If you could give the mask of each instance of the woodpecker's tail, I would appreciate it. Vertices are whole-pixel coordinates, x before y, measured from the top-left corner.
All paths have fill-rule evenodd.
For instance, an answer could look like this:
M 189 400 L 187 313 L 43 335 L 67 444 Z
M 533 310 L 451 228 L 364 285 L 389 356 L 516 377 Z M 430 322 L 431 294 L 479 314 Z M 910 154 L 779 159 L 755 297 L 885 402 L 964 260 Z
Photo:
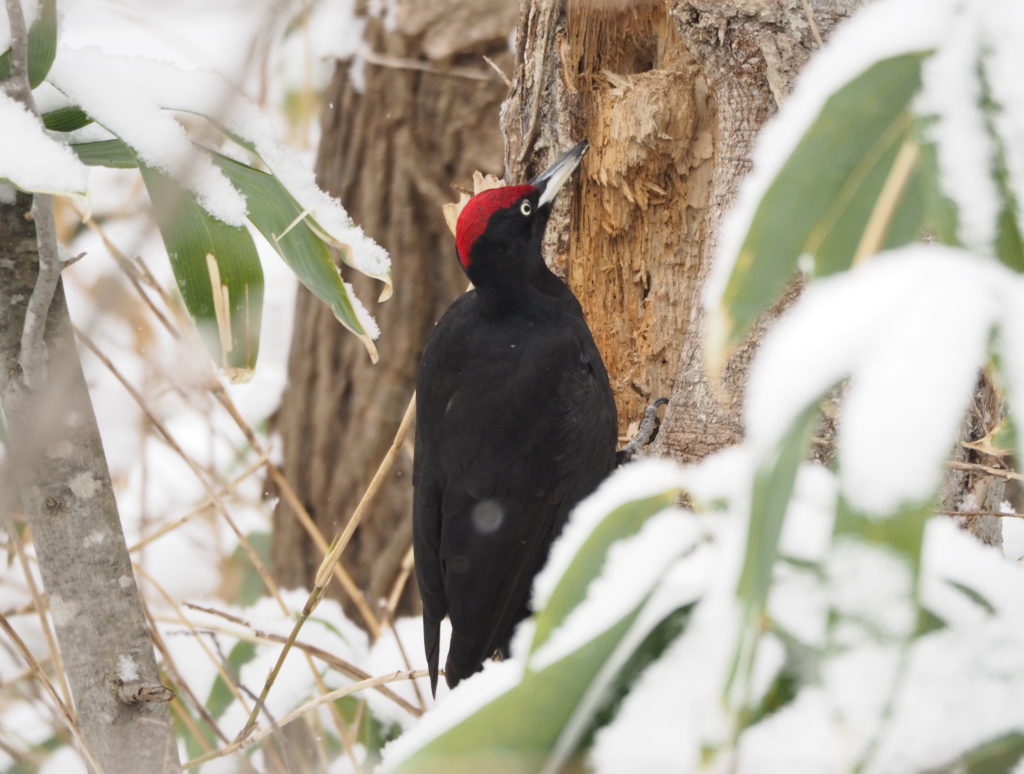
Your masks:
M 438 678 L 440 627 L 440 621 L 431 620 L 425 614 L 423 620 L 424 645 L 427 661 L 432 695 L 436 697 L 436 690 Z

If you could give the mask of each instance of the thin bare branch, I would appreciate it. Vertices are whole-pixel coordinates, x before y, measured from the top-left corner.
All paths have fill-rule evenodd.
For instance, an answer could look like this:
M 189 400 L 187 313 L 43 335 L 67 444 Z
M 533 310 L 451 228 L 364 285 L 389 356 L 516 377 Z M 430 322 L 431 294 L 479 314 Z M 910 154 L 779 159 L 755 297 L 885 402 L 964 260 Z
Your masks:
M 8 533 L 15 550 L 41 626 L 59 684 L 65 705 L 70 708 L 74 706 L 58 644 L 46 613 L 48 605 L 36 583 L 29 562 L 20 533 L 12 522 L 8 521 Z
M 259 707 L 264 703 L 285 659 L 301 628 L 323 598 L 327 584 L 338 567 L 340 557 L 380 489 L 394 464 L 396 456 L 412 426 L 415 415 L 415 394 L 413 394 L 392 443 L 343 531 L 336 539 L 317 571 L 313 589 L 287 640 L 277 661 L 269 673 L 258 703 L 238 736 L 238 741 L 242 740 L 254 730 L 259 713 Z
M 230 745 L 216 752 L 195 758 L 183 764 L 183 768 L 192 768 L 208 761 L 231 754 L 251 745 L 322 705 L 364 690 L 388 683 L 403 680 L 412 680 L 428 675 L 426 669 L 412 672 L 398 671 L 361 681 L 335 690 L 309 701 L 287 715 L 276 724 L 246 737 L 239 738 Z
M 24 642 L 4 616 L 0 615 L 0 627 L 11 641 L 21 657 L 32 670 L 36 678 L 46 691 L 58 709 L 67 727 L 78 744 L 81 752 L 96 773 L 102 774 L 104 770 L 90 751 L 81 733 L 69 707 L 63 700 L 42 668 Z
M 219 630 L 228 635 L 244 639 L 282 644 L 288 641 L 285 636 L 256 628 L 250 623 L 239 617 L 218 609 L 186 602 L 184 607 L 219 617 L 244 628 L 247 632 L 239 632 L 226 628 Z M 368 679 L 371 675 L 352 663 L 316 646 L 295 639 L 293 647 L 302 650 L 340 672 L 358 680 Z M 399 695 L 393 693 L 385 686 L 378 686 L 377 691 L 417 718 L 424 711 L 412 705 Z
M 420 60 L 383 54 L 364 47 L 360 53 L 366 62 L 377 66 L 423 72 L 441 76 L 456 77 L 472 80 L 483 81 L 491 80 L 492 76 L 488 73 L 477 69 L 462 67 L 452 67 L 444 68 L 435 66 Z

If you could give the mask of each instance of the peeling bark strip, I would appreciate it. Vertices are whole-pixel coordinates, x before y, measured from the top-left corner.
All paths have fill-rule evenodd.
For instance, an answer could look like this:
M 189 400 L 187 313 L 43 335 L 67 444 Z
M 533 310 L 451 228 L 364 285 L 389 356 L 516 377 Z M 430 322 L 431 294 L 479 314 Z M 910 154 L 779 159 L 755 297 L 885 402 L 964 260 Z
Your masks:
M 13 205 L 0 205 L 0 400 L 9 433 L 9 475 L 17 490 L 30 527 L 81 732 L 89 750 L 107 774 L 181 771 L 167 705 L 149 702 L 126 706 L 117 695 L 126 662 L 133 665 L 132 676 L 149 689 L 160 685 L 147 623 L 132 571 L 102 446 L 71 330 L 62 285 L 59 281 L 47 317 L 44 342 L 49 354 L 47 381 L 39 391 L 26 390 L 18 360 L 27 302 L 35 286 L 39 268 L 35 229 L 29 217 L 31 198 L 20 193 Z
M 716 232 L 747 170 L 755 135 L 790 89 L 794 78 L 824 36 L 858 4 L 858 0 L 788 0 L 766 3 L 743 0 L 638 0 L 624 4 L 599 0 L 526 0 L 517 33 L 517 69 L 503 118 L 509 179 L 522 179 L 543 167 L 557 151 L 586 136 L 591 143 L 575 201 L 557 208 L 547 233 L 547 255 L 580 299 L 611 376 L 622 424 L 638 419 L 649 400 L 663 395 L 672 398 L 652 452 L 692 461 L 739 440 L 742 433 L 740 407 L 749 359 L 759 332 L 735 355 L 718 384 L 712 385 L 703 365 L 703 323 L 699 294 L 710 267 Z

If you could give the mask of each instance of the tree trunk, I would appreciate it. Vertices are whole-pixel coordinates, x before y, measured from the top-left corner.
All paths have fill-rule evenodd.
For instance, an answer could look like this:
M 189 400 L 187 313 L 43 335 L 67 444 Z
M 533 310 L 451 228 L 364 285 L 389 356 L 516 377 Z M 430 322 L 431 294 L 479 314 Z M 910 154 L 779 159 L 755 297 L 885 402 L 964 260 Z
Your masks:
M 643 0 L 627 4 L 557 0 L 529 0 L 519 23 L 516 78 L 503 122 L 510 179 L 520 179 L 541 168 L 556 151 L 585 136 L 593 147 L 585 160 L 577 196 L 556 213 L 548 230 L 549 260 L 580 298 L 612 379 L 623 433 L 654 397 L 671 398 L 653 453 L 692 461 L 738 441 L 742 434 L 740 409 L 747 367 L 759 331 L 733 358 L 717 383 L 705 372 L 700 292 L 710 267 L 717 230 L 747 170 L 754 137 L 790 89 L 794 77 L 825 35 L 857 4 L 856 0 L 814 0 L 804 3 L 753 3 L 742 0 Z
M 397 3 L 394 29 L 378 18 L 369 18 L 363 41 L 371 52 L 361 73 L 352 73 L 353 63 L 340 63 L 324 98 L 323 133 L 316 167 L 321 185 L 341 200 L 355 221 L 392 253 L 395 296 L 385 304 L 367 303 L 382 328 L 379 365 L 371 365 L 361 344 L 338 325 L 329 311 L 300 289 L 289 366 L 289 383 L 277 423 L 283 437 L 284 471 L 322 532 L 330 539 L 345 525 L 390 443 L 412 394 L 422 344 L 438 317 L 466 286 L 440 206 L 456 198 L 450 184 L 470 185 L 473 170 L 500 172 L 502 154 L 497 112 L 507 87 L 481 59 L 481 53 L 509 66 L 507 35 L 514 26 L 517 8 L 503 0 L 451 3 L 447 0 L 410 0 Z M 341 559 L 373 606 L 388 596 L 411 544 L 411 439 L 369 515 Z M 273 570 L 284 585 L 309 585 L 322 557 L 283 500 L 274 516 Z M 363 300 L 372 301 L 380 286 L 356 276 L 350 278 Z M 416 595 L 411 583 L 405 590 L 403 610 L 412 609 Z
M 8 474 L 18 492 L 30 529 L 82 738 L 92 757 L 109 774 L 136 772 L 180 772 L 176 744 L 166 703 L 170 692 L 161 688 L 147 622 L 123 535 L 106 460 L 76 349 L 62 287 L 59 281 L 48 311 L 44 341 L 48 356 L 48 382 L 37 392 L 25 388 L 18 360 L 27 304 L 40 269 L 34 224 L 28 219 L 31 198 L 20 193 L 15 203 L 0 205 L 0 400 L 8 432 Z M 143 695 L 162 696 L 159 703 L 146 702 Z

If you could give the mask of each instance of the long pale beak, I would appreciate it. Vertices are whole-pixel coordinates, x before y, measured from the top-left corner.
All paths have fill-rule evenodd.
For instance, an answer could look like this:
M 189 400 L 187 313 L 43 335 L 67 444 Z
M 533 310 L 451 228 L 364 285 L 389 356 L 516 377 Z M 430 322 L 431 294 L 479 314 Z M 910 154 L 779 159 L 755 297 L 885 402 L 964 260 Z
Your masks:
M 580 163 L 589 147 L 588 141 L 584 139 L 564 154 L 546 170 L 529 182 L 541 191 L 541 195 L 538 201 L 538 207 L 542 207 L 552 202 L 558 192 Z

